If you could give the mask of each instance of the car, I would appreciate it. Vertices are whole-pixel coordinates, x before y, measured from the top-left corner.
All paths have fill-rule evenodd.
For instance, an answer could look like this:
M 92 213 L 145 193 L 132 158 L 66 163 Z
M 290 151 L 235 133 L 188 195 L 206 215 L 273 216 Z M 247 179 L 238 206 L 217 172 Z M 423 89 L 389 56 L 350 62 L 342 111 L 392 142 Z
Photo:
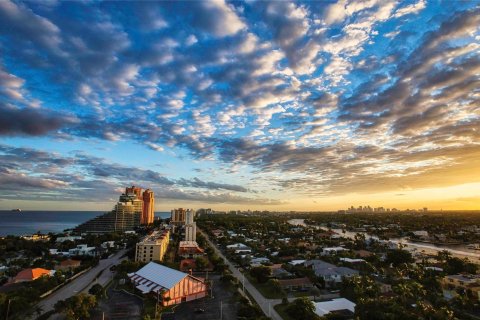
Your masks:
M 206 311 L 204 309 L 198 308 L 193 311 L 196 313 L 203 313 Z

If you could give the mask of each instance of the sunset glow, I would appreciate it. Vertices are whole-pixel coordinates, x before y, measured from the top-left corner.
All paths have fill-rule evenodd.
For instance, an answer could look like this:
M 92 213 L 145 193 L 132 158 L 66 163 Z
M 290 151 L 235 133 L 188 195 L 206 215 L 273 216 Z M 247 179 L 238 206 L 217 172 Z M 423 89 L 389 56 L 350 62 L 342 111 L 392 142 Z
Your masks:
M 220 0 L 192 2 L 0 2 L 0 209 L 109 210 L 123 187 L 133 184 L 155 191 L 157 212 L 176 207 L 227 209 L 322 211 L 365 205 L 404 209 L 480 210 L 480 7 L 477 1 L 407 1 L 273 2 L 257 1 L 233 2 Z

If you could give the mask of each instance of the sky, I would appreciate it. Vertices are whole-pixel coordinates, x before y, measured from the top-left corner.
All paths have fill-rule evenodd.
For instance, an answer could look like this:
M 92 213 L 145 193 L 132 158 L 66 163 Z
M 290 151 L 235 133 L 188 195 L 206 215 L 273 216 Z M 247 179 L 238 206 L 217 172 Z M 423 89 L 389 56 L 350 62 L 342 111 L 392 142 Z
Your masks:
M 480 209 L 480 1 L 393 1 L 389 0 L 288 2 L 284 1 L 181 1 L 173 2 L 33 1 L 27 2 L 0 0 L 0 209 L 51 210 L 110 210 L 125 186 L 133 184 L 155 191 L 157 212 L 175 207 L 229 209 L 321 211 L 365 205 L 401 208 L 458 209 Z

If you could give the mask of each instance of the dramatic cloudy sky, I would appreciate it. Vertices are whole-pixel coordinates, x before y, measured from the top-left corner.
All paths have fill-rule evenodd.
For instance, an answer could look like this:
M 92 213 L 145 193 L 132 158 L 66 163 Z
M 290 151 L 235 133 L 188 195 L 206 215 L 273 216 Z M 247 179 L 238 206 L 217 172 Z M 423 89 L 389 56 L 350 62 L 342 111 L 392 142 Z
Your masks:
M 480 5 L 478 1 L 392 1 L 388 0 L 292 2 L 243 1 L 161 2 L 72 2 L 42 1 L 21 2 L 4 0 L 0 2 L 0 208 L 105 210 L 111 208 L 122 186 L 132 183 L 155 190 L 158 210 L 167 210 L 174 206 L 282 210 L 326 210 L 362 205 L 408 208 L 480 209 Z

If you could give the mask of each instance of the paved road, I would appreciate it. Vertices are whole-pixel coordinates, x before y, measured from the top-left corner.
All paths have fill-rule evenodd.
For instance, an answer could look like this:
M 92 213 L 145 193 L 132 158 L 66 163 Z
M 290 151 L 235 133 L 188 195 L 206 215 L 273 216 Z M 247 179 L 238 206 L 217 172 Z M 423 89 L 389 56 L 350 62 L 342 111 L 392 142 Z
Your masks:
M 103 285 L 106 284 L 111 277 L 109 268 L 113 265 L 117 264 L 122 260 L 122 256 L 126 253 L 126 250 L 121 250 L 113 256 L 107 259 L 100 260 L 98 265 L 64 286 L 39 302 L 38 306 L 41 307 L 44 313 L 53 310 L 55 303 L 61 300 L 64 300 L 81 292 L 89 288 L 92 284 L 96 283 L 95 279 L 100 272 L 102 272 L 102 274 L 97 281 Z
M 198 231 L 203 234 L 209 244 L 214 250 L 218 256 L 222 258 L 228 266 L 234 276 L 238 279 L 241 284 L 243 283 L 245 288 L 252 297 L 260 307 L 266 316 L 274 320 L 283 320 L 281 316 L 278 314 L 273 306 L 281 302 L 281 300 L 275 299 L 266 299 L 249 281 L 223 254 L 210 240 L 207 234 L 205 233 L 197 227 Z

